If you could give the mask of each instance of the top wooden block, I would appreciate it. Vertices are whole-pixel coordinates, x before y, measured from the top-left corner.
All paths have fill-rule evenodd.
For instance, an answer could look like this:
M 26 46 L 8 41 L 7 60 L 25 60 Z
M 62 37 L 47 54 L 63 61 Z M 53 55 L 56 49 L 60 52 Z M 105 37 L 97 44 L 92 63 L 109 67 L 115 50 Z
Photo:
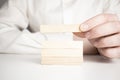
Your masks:
M 79 28 L 80 25 L 79 24 L 65 25 L 61 25 L 63 24 L 59 25 L 40 25 L 40 32 L 43 33 L 50 33 L 63 32 L 81 32 Z

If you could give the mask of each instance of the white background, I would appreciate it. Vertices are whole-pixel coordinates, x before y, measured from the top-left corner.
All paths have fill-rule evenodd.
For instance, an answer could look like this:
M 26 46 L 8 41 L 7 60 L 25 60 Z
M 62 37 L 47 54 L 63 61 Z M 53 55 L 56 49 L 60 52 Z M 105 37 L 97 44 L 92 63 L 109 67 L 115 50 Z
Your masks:
M 6 54 L 0 54 L 0 80 L 120 80 L 120 59 L 112 60 L 104 59 L 103 57 L 97 56 L 84 56 L 84 63 L 81 65 L 41 65 L 40 62 L 40 55 L 24 55 Z

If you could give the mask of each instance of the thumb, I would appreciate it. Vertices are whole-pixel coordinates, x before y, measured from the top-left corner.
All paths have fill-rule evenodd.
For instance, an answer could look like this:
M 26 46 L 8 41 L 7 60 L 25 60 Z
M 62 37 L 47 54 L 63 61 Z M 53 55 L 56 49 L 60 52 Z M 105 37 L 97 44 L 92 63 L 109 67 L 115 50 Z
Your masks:
M 85 33 L 83 32 L 73 32 L 73 36 L 74 35 L 78 37 L 85 38 Z

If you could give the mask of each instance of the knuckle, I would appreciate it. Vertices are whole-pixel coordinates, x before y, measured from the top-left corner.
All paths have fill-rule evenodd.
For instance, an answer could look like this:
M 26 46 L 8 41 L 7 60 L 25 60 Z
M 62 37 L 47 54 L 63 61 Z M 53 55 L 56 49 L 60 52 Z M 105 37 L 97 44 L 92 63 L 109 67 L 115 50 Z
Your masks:
M 112 25 L 116 26 L 120 26 L 120 21 L 114 21 L 110 22 Z
M 108 21 L 117 21 L 118 19 L 117 15 L 113 14 L 110 14 L 105 13 L 98 15 L 104 20 L 107 22 Z
M 106 22 L 104 26 L 109 26 L 109 29 L 111 29 L 118 32 L 119 31 L 120 33 L 120 22 L 118 21 L 109 21 L 111 22 Z
M 101 39 L 97 42 L 99 42 L 100 46 L 106 46 L 106 44 L 107 44 L 105 39 Z
M 112 26 L 113 28 L 116 24 L 116 22 L 106 22 L 106 24 L 105 22 L 106 26 L 110 26 L 111 27 Z M 114 26 L 113 27 L 113 25 L 114 25 Z
M 107 14 L 100 14 L 99 17 L 100 17 L 105 21 L 109 20 L 106 18 L 108 18 Z
M 91 30 L 90 33 L 91 37 L 96 38 L 100 35 L 101 35 L 101 29 L 99 28 L 95 28 Z
M 106 40 L 102 39 L 98 39 L 94 44 L 94 46 L 98 48 L 104 47 L 108 44 L 106 44 Z

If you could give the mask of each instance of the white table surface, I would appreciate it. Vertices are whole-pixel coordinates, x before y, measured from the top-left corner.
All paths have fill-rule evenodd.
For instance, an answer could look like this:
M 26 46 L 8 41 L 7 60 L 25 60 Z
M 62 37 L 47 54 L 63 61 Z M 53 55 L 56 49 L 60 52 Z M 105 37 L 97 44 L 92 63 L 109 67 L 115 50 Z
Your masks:
M 112 60 L 107 60 L 102 58 L 104 57 L 96 56 L 84 56 L 84 62 L 82 65 L 78 65 L 70 66 L 72 65 L 67 66 L 59 65 L 41 65 L 40 62 L 40 55 L 25 55 L 7 54 L 0 54 L 0 80 L 120 80 L 120 59 Z

